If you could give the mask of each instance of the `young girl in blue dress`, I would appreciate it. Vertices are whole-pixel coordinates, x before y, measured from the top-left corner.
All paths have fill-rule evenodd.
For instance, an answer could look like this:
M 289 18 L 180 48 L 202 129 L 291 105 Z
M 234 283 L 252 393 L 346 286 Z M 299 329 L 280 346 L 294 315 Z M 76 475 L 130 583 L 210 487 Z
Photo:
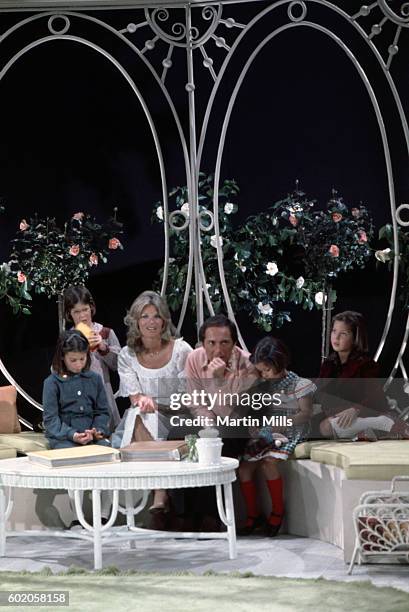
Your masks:
M 76 330 L 70 330 L 62 333 L 59 337 L 52 365 L 52 372 L 44 382 L 43 393 L 43 400 L 45 433 L 51 449 L 73 447 L 92 443 L 110 445 L 105 438 L 109 435 L 109 407 L 103 381 L 100 375 L 90 371 L 91 358 L 89 345 L 88 341 L 82 333 Z
M 279 340 L 269 336 L 259 342 L 250 358 L 263 380 L 251 389 L 255 392 L 267 393 L 271 398 L 274 394 L 279 394 L 281 404 L 268 410 L 264 415 L 286 417 L 289 421 L 288 426 L 276 427 L 261 427 L 250 429 L 250 439 L 246 444 L 239 468 L 240 484 L 247 510 L 247 520 L 243 528 L 237 530 L 239 535 L 249 535 L 264 524 L 264 520 L 257 507 L 257 495 L 254 477 L 256 470 L 260 467 L 265 477 L 271 500 L 272 508 L 265 530 L 266 536 L 273 537 L 279 532 L 284 513 L 283 492 L 283 484 L 279 469 L 279 462 L 288 458 L 293 452 L 296 446 L 307 434 L 312 413 L 312 395 L 317 387 L 309 380 L 302 378 L 287 369 L 289 362 L 289 353 L 287 347 Z

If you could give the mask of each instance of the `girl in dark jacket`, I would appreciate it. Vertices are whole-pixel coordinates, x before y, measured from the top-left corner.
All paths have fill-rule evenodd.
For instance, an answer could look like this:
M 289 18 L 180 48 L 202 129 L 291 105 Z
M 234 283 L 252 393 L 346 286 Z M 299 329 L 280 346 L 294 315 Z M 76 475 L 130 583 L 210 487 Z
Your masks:
M 409 426 L 395 415 L 389 408 L 386 398 L 379 380 L 379 368 L 377 363 L 369 357 L 366 326 L 362 314 L 354 311 L 345 311 L 335 316 L 332 321 L 331 338 L 332 353 L 322 364 L 320 372 L 319 397 L 325 415 L 320 424 L 320 434 L 326 438 L 353 438 L 358 437 L 375 439 L 380 436 L 384 438 L 409 438 Z
M 75 330 L 62 332 L 59 338 L 52 365 L 52 374 L 44 381 L 43 394 L 44 421 L 45 433 L 51 449 L 72 447 L 92 443 L 110 445 L 105 439 L 109 434 L 109 407 L 103 381 L 100 375 L 90 371 L 90 350 L 88 341 L 82 333 Z

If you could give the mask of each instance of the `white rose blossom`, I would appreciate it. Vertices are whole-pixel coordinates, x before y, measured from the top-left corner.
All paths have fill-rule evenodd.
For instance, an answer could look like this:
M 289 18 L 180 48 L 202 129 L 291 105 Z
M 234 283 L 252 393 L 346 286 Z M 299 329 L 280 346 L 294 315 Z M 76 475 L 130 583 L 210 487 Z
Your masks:
M 188 217 L 189 215 L 189 204 L 190 203 L 186 202 L 181 206 L 181 211 L 185 213 Z
M 217 248 L 216 235 L 212 235 L 210 239 L 210 244 L 215 248 Z M 223 244 L 223 239 L 220 235 L 219 237 L 219 245 L 222 246 Z
M 156 213 L 157 217 L 161 220 L 163 220 L 163 207 L 161 206 L 159 206 L 156 211 Z
M 387 248 L 383 250 L 379 250 L 375 252 L 375 258 L 379 261 L 383 263 L 385 263 L 390 260 L 392 256 L 391 253 L 391 248 Z
M 234 208 L 234 204 L 230 202 L 227 202 L 224 207 L 224 210 L 225 214 L 231 214 L 233 212 Z
M 275 276 L 278 272 L 278 267 L 276 263 L 274 262 L 268 262 L 266 268 L 266 274 L 273 276 Z
M 292 206 L 288 206 L 287 209 L 289 212 L 293 214 L 297 212 L 301 212 L 303 211 L 303 207 L 298 203 L 296 203 Z
M 301 289 L 303 286 L 305 282 L 304 278 L 301 275 L 296 281 L 296 287 L 297 289 Z
M 322 292 L 317 292 L 315 295 L 315 301 L 318 305 L 322 305 L 324 301 L 324 293 Z M 326 302 L 326 298 L 325 296 L 325 300 Z
M 271 315 L 273 311 L 273 310 L 270 304 L 264 304 L 261 302 L 258 303 L 258 311 L 264 315 Z
M 238 261 L 238 256 L 237 251 L 234 256 L 234 260 L 237 261 Z
M 240 270 L 244 273 L 246 270 L 247 269 L 246 266 L 242 265 L 239 265 Z

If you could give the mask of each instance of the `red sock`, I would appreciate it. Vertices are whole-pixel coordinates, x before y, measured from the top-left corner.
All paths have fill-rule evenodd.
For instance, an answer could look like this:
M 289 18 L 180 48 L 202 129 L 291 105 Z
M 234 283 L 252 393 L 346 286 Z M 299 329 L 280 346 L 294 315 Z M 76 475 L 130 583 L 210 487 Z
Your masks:
M 240 481 L 240 485 L 243 496 L 245 501 L 247 512 L 247 519 L 246 526 L 249 525 L 250 526 L 253 522 L 254 518 L 256 518 L 258 514 L 257 510 L 256 497 L 256 487 L 254 482 L 252 480 L 248 481 Z
M 281 522 L 281 518 L 284 513 L 283 490 L 283 483 L 282 478 L 271 480 L 266 480 L 269 491 L 271 499 L 272 505 L 272 513 L 279 516 L 270 515 L 269 519 L 269 523 L 273 525 L 277 525 Z

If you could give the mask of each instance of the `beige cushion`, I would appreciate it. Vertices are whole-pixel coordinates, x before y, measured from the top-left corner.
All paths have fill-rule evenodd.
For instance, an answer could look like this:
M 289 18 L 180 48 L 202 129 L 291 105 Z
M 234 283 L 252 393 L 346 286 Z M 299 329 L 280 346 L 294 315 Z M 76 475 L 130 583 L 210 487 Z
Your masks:
M 21 431 L 20 424 L 18 420 L 16 402 L 17 392 L 14 386 L 4 386 L 0 388 L 0 433 L 17 433 Z
M 25 453 L 30 451 L 43 450 L 48 449 L 48 444 L 44 434 L 35 432 L 22 432 L 17 434 L 0 434 L 0 444 L 4 444 L 13 448 L 22 453 Z
M 336 466 L 343 469 L 347 479 L 362 480 L 391 480 L 394 476 L 401 475 L 409 476 L 409 440 L 385 440 L 374 442 L 352 442 L 348 443 L 338 442 L 329 442 L 325 444 L 314 446 L 311 450 L 311 460 L 322 463 Z
M 2 444 L 0 444 L 0 459 L 2 459 L 15 458 L 17 453 L 15 449 Z
M 294 459 L 309 459 L 311 454 L 311 450 L 315 447 L 325 445 L 329 443 L 328 441 L 318 440 L 313 441 L 306 441 L 301 443 L 296 446 L 293 455 L 289 458 Z

